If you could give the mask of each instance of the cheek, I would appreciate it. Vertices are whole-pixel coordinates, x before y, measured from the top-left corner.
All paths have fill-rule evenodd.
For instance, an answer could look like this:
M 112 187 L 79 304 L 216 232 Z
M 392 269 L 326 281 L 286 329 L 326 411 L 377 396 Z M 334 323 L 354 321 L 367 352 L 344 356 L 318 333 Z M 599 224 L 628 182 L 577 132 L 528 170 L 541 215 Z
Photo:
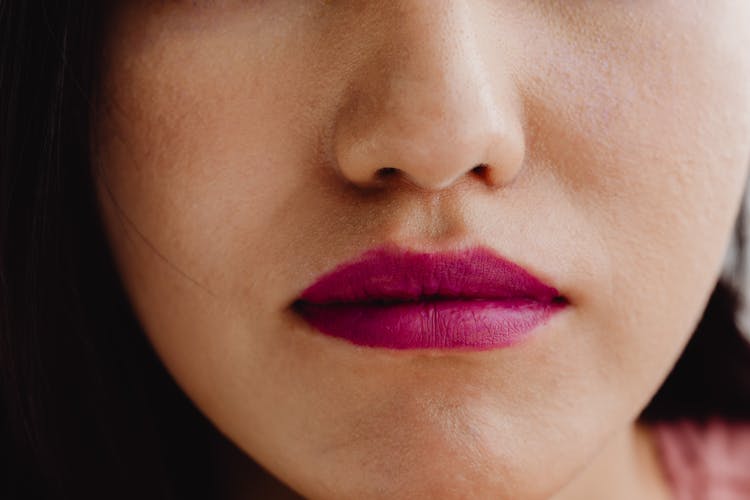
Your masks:
M 308 198 L 295 196 L 304 183 L 304 173 L 313 163 L 318 142 L 304 130 L 311 106 L 294 93 L 297 79 L 283 56 L 265 56 L 261 46 L 254 51 L 236 51 L 238 34 L 193 31 L 167 37 L 149 23 L 133 37 L 121 35 L 126 42 L 111 49 L 103 92 L 106 97 L 99 116 L 96 142 L 102 168 L 103 194 L 112 194 L 136 226 L 126 230 L 138 233 L 177 268 L 187 270 L 191 278 L 218 295 L 240 294 L 250 283 L 235 283 L 230 277 L 251 275 L 261 264 L 252 260 L 269 236 L 279 234 L 277 225 L 292 204 Z M 245 21 L 242 27 L 247 30 L 263 29 Z
M 605 25 L 602 34 L 605 44 L 561 36 L 555 46 L 546 47 L 560 64 L 546 66 L 546 72 L 530 79 L 528 100 L 533 128 L 529 135 L 531 162 L 550 166 L 556 189 L 562 189 L 571 209 L 561 216 L 574 221 L 579 233 L 587 235 L 582 244 L 601 264 L 589 290 L 579 290 L 582 308 L 586 308 L 587 342 L 593 354 L 582 362 L 609 376 L 612 387 L 625 381 L 620 387 L 642 400 L 675 358 L 698 319 L 719 272 L 746 181 L 750 149 L 750 58 L 747 30 L 733 24 L 750 25 L 750 9 L 744 7 L 724 16 L 704 15 L 689 9 L 659 29 L 646 27 L 638 39 L 625 44 L 633 35 Z M 701 17 L 711 24 L 698 26 Z

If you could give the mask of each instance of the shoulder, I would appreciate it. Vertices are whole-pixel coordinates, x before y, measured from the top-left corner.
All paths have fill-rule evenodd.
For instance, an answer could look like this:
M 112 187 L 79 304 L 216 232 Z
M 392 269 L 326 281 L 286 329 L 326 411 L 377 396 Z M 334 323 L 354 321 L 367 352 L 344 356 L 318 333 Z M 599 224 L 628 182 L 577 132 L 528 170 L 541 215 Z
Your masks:
M 718 498 L 723 500 L 744 499 L 750 498 L 750 422 L 731 421 L 718 418 L 713 418 L 704 422 L 685 420 L 653 424 L 652 428 L 665 472 L 671 481 L 678 499 Z

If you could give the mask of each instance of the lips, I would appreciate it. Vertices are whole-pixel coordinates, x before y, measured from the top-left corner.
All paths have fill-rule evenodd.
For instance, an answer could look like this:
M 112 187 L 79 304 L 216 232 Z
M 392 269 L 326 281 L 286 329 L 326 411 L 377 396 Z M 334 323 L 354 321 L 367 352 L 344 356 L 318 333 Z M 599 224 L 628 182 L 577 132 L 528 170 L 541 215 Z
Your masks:
M 521 341 L 554 314 L 567 306 L 567 301 L 555 288 L 544 283 L 523 268 L 482 247 L 451 253 L 421 253 L 390 247 L 383 247 L 369 251 L 353 262 L 344 264 L 325 274 L 301 293 L 292 306 L 293 310 L 320 332 L 363 346 L 396 349 L 456 349 L 485 350 L 512 346 Z

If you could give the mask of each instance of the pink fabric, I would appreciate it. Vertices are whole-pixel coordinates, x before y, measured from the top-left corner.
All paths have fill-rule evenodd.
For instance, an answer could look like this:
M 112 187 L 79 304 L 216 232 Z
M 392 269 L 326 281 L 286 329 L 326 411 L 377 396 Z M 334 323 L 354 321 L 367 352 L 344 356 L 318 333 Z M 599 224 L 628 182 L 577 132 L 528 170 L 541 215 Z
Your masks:
M 654 433 L 664 472 L 671 483 L 676 500 L 750 500 L 750 422 L 731 422 L 715 418 L 703 424 L 686 420 L 670 423 L 660 423 L 653 426 Z

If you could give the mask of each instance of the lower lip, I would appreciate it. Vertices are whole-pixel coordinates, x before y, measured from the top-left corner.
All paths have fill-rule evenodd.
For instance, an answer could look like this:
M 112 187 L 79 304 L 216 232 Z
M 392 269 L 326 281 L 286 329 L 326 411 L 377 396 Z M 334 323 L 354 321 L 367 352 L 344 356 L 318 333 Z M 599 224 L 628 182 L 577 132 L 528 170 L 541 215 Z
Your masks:
M 325 334 L 344 339 L 361 346 L 397 349 L 452 349 L 485 350 L 509 347 L 525 339 L 556 312 L 565 307 L 565 303 L 559 302 L 546 303 L 525 299 L 492 300 L 443 299 L 418 302 L 403 302 L 387 304 L 367 303 L 317 304 L 302 302 L 295 303 L 295 310 L 311 325 Z

